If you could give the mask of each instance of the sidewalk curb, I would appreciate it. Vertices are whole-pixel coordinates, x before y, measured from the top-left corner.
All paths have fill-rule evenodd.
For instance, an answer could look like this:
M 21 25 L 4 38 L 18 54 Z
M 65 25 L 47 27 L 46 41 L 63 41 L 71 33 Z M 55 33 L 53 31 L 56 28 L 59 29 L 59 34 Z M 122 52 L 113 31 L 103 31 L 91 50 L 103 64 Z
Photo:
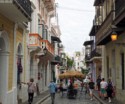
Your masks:
M 36 104 L 40 104 L 46 100 L 46 99 L 50 97 L 50 94 L 47 95 L 43 98 L 37 102 L 36 103 Z
M 101 103 L 99 104 L 107 104 L 97 96 L 94 94 L 93 94 L 96 99 Z

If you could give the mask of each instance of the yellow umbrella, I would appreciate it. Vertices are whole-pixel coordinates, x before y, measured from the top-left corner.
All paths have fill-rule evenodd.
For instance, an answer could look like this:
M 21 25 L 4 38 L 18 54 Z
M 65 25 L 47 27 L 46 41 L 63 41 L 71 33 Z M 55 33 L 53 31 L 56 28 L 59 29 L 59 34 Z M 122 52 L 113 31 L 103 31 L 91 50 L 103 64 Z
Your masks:
M 82 74 L 82 73 L 78 71 L 70 70 L 71 71 L 67 71 L 64 73 L 59 75 L 59 77 L 60 79 L 67 78 L 75 77 L 80 78 L 84 78 L 84 74 Z

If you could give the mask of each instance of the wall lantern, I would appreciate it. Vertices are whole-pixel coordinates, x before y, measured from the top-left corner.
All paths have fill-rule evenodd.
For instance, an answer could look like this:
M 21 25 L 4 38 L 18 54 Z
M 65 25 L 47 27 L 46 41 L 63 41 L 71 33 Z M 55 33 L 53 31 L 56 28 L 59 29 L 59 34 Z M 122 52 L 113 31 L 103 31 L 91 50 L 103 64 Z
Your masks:
M 40 57 L 38 56 L 42 57 L 46 55 L 47 53 L 47 48 L 45 47 L 44 49 L 37 53 L 37 57 Z
M 117 39 L 117 33 L 113 31 L 111 35 L 111 39 L 112 41 L 116 41 Z

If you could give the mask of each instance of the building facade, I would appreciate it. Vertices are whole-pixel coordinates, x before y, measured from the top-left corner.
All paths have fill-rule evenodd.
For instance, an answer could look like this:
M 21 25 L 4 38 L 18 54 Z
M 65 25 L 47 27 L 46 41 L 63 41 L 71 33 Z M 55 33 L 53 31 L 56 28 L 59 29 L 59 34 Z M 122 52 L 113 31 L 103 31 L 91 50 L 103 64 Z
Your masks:
M 11 1 L 5 0 L 1 0 L 0 5 L 0 47 L 0 67 L 1 65 L 0 72 L 0 95 L 0 102 L 3 104 L 17 104 L 18 99 L 20 99 L 21 95 L 20 88 L 21 90 L 21 85 L 18 83 L 25 80 L 25 72 L 27 68 L 27 64 L 28 62 L 26 61 L 27 57 L 27 48 L 26 38 L 28 34 L 27 27 L 27 22 L 31 21 L 31 5 L 29 0 L 23 0 L 25 1 L 20 0 L 16 1 L 10 0 Z
M 29 0 L 9 0 L 11 1 L 5 0 L 1 0 L 0 5 L 0 67 L 1 65 L 0 72 L 0 103 L 5 104 L 17 104 L 21 102 L 25 102 L 28 98 L 27 93 L 27 87 L 29 87 L 25 84 L 20 83 L 22 82 L 26 82 L 25 83 L 29 82 L 29 78 L 33 78 L 39 89 L 39 93 L 43 93 L 42 92 L 47 90 L 48 89 L 48 85 L 50 81 L 53 77 L 51 68 L 52 69 L 53 67 L 51 63 L 53 60 L 55 56 L 55 43 L 61 42 L 60 41 L 60 32 L 59 27 L 56 23 L 56 25 L 52 26 L 51 22 L 51 18 L 55 16 L 55 0 Z M 58 36 L 55 36 L 54 41 L 52 38 L 53 34 Z M 54 29 L 55 33 L 52 33 Z
M 125 100 L 123 96 L 125 96 L 125 65 L 124 67 L 125 62 L 125 58 L 124 53 L 125 53 L 124 44 L 125 39 L 124 35 L 125 31 L 124 25 L 125 21 L 125 14 L 124 16 L 125 10 L 124 8 L 125 4 L 125 0 L 95 0 L 94 5 L 96 9 L 96 18 L 97 22 L 96 22 L 99 27 L 97 30 L 96 34 L 95 32 L 96 40 L 96 45 L 98 46 L 102 45 L 104 46 L 103 51 L 102 65 L 103 77 L 107 80 L 108 78 L 112 79 L 113 83 L 116 88 L 116 99 L 121 103 L 119 104 L 124 104 Z M 117 39 L 114 41 L 111 40 L 112 33 L 113 33 L 116 32 L 117 34 Z

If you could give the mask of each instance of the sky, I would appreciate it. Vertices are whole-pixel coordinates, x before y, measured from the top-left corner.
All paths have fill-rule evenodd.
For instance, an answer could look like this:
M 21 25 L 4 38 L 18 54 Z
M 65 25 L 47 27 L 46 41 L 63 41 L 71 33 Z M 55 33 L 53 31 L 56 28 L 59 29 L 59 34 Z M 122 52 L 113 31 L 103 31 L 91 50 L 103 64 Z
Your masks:
M 82 51 L 83 46 L 84 48 L 83 44 L 85 41 L 90 39 L 89 34 L 93 24 L 93 21 L 95 13 L 95 9 L 93 5 L 94 4 L 94 0 L 56 0 L 57 6 L 57 10 L 59 22 L 61 33 L 61 38 L 62 44 L 63 44 L 65 48 L 64 47 L 65 52 L 72 56 L 75 51 Z

